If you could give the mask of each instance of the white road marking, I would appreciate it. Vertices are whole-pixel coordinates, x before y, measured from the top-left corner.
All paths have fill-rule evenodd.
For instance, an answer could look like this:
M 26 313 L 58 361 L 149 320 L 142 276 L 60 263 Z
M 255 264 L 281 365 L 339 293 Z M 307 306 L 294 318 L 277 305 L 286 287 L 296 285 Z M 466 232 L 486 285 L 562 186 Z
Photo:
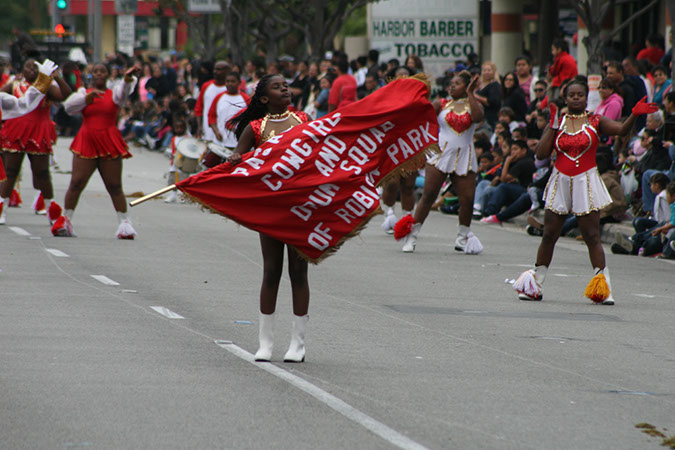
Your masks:
M 654 298 L 657 296 L 653 295 L 637 293 L 633 293 L 633 295 L 637 297 L 650 298 Z
M 114 286 L 116 286 L 120 284 L 103 275 L 91 275 L 91 277 L 104 284 Z
M 23 229 L 19 227 L 14 226 L 10 226 L 9 229 L 15 233 L 22 236 L 30 236 L 30 233 Z
M 45 250 L 51 254 L 58 257 L 69 257 L 69 255 L 57 249 L 46 248 Z
M 184 317 L 172 311 L 167 308 L 160 306 L 153 306 L 150 308 L 161 314 L 171 319 L 184 319 Z
M 427 449 L 424 446 L 410 439 L 393 429 L 362 412 L 329 393 L 301 378 L 273 364 L 262 362 L 255 362 L 252 354 L 235 345 L 230 341 L 224 341 L 216 340 L 216 344 L 238 357 L 253 364 L 312 396 L 329 407 L 372 432 L 398 448 L 405 449 Z

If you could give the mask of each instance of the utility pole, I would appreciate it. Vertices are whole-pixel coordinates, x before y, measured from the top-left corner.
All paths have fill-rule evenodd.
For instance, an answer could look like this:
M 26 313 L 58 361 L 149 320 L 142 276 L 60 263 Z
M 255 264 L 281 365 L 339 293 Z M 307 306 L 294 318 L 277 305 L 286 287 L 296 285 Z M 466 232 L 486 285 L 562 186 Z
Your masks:
M 102 61 L 102 50 L 101 43 L 102 35 L 102 17 L 101 0 L 88 0 L 88 32 L 87 34 L 89 43 L 92 47 L 94 61 Z
M 671 25 L 674 20 L 675 16 L 675 0 L 666 0 L 666 7 L 671 21 Z M 674 43 L 672 35 L 672 24 L 671 26 L 671 30 L 670 35 L 665 38 L 670 41 L 671 49 L 671 56 L 673 52 L 673 45 Z M 675 75 L 675 65 L 672 66 L 671 73 L 671 80 Z M 672 62 L 672 56 L 671 59 Z

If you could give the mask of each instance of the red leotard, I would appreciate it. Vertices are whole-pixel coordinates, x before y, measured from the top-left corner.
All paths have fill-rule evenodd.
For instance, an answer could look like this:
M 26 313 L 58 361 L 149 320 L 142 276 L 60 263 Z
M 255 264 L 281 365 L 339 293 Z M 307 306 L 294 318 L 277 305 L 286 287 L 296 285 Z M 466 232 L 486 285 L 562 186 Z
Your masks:
M 132 156 L 117 126 L 117 122 L 119 107 L 113 100 L 113 90 L 107 89 L 102 97 L 96 98 L 92 104 L 86 106 L 82 111 L 84 120 L 80 130 L 71 144 L 71 151 L 82 158 L 89 159 L 99 158 L 114 159 L 119 157 L 128 158 Z

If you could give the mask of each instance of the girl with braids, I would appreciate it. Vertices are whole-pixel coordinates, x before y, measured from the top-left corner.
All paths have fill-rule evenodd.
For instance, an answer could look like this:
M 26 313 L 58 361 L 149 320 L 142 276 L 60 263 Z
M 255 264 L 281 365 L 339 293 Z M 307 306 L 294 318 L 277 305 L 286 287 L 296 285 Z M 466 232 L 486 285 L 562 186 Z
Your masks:
M 50 117 L 52 101 L 64 101 L 71 93 L 71 88 L 60 76 L 56 75 L 52 78 L 57 82 L 50 85 L 45 96 L 36 109 L 23 116 L 5 121 L 0 131 L 0 145 L 4 153 L 7 175 L 7 179 L 0 190 L 0 195 L 4 204 L 8 204 L 24 159 L 24 155 L 28 155 L 33 175 L 33 185 L 43 196 L 50 223 L 58 218 L 61 214 L 61 208 L 53 201 L 53 188 L 49 170 L 50 156 L 53 152 L 52 147 L 57 138 L 55 126 Z M 36 61 L 31 58 L 26 61 L 23 66 L 23 81 L 15 81 L 4 86 L 0 91 L 21 98 L 25 96 L 28 90 L 36 81 L 39 73 Z M 6 208 L 0 214 L 0 224 L 5 223 Z
M 73 215 L 81 194 L 93 173 L 99 171 L 117 213 L 119 224 L 116 235 L 118 239 L 133 239 L 136 234 L 127 215 L 127 205 L 122 186 L 122 160 L 132 156 L 117 126 L 117 121 L 119 108 L 126 101 L 136 85 L 137 79 L 133 74 L 141 70 L 140 64 L 136 64 L 125 72 L 123 81 L 115 86 L 112 90 L 107 88 L 106 84 L 110 74 L 108 67 L 101 62 L 93 66 L 93 88 L 88 90 L 81 88 L 64 102 L 64 109 L 70 116 L 82 111 L 83 123 L 70 148 L 73 155 L 71 181 L 65 196 L 64 208 L 66 212 L 53 224 L 52 233 L 56 236 L 75 236 L 71 222 Z
M 555 244 L 560 235 L 562 227 L 570 213 L 576 214 L 583 238 L 588 248 L 590 258 L 595 275 L 585 290 L 585 296 L 594 302 L 610 305 L 614 304 L 609 273 L 605 263 L 605 256 L 600 239 L 600 210 L 613 201 L 598 173 L 596 162 L 596 154 L 601 134 L 611 136 L 627 134 L 632 128 L 638 116 L 656 111 L 658 107 L 653 103 L 645 103 L 646 96 L 632 108 L 632 113 L 623 123 L 615 122 L 607 117 L 586 112 L 588 88 L 583 81 L 574 78 L 563 90 L 562 96 L 567 104 L 567 113 L 561 114 L 554 104 L 550 105 L 551 119 L 535 149 L 538 159 L 542 160 L 550 157 L 555 149 L 555 165 L 544 192 L 545 210 L 543 236 L 538 250 L 535 267 L 521 274 L 514 286 L 521 300 L 540 301 L 543 297 L 542 286 L 553 255 Z
M 290 110 L 291 94 L 287 81 L 281 75 L 266 75 L 260 79 L 248 107 L 228 122 L 229 128 L 234 128 L 238 143 L 233 154 L 228 160 L 233 166 L 241 161 L 241 155 L 255 148 L 272 137 L 300 124 L 312 120 L 303 112 Z M 272 355 L 274 316 L 280 279 L 283 271 L 284 243 L 260 233 L 260 240 L 263 258 L 263 279 L 260 294 L 259 350 L 255 354 L 255 361 L 270 361 Z M 305 357 L 305 332 L 308 320 L 308 309 L 310 293 L 307 276 L 308 262 L 302 259 L 294 248 L 288 247 L 289 278 L 291 282 L 294 313 L 291 344 L 284 358 L 285 362 L 303 362 Z
M 404 239 L 402 252 L 414 252 L 418 234 L 445 180 L 449 174 L 460 204 L 458 235 L 455 242 L 455 250 L 471 254 L 476 254 L 482 252 L 482 245 L 470 230 L 472 218 L 476 176 L 478 163 L 472 137 L 478 124 L 484 119 L 483 109 L 474 95 L 478 82 L 478 76 L 471 77 L 469 71 L 462 71 L 453 77 L 449 86 L 450 100 L 436 100 L 433 104 L 438 115 L 439 131 L 439 143 L 442 153 L 429 159 L 426 164 L 424 189 L 422 197 L 416 207 L 414 217 L 410 215 L 405 216 L 395 225 L 394 234 L 397 240 Z

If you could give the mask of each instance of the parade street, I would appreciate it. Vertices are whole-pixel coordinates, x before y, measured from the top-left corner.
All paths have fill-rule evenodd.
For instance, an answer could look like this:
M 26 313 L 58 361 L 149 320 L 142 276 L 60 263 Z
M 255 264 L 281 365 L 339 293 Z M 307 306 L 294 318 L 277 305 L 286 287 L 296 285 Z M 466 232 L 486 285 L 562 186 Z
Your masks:
M 286 273 L 280 288 L 272 363 L 252 362 L 258 343 L 258 306 L 262 267 L 258 234 L 189 203 L 166 204 L 159 198 L 129 209 L 138 237 L 132 241 L 116 240 L 117 218 L 98 174 L 93 176 L 72 219 L 78 238 L 53 238 L 45 217 L 33 214 L 30 165 L 25 160 L 21 184 L 24 206 L 10 209 L 0 238 L 0 449 L 100 448 L 105 449 L 336 449 L 428 448 L 433 449 L 605 449 L 661 448 L 662 438 L 649 436 L 635 425 L 648 422 L 668 436 L 675 434 L 675 290 L 673 261 L 611 254 L 605 247 L 616 306 L 593 305 L 582 294 L 593 274 L 584 243 L 561 237 L 548 273 L 542 302 L 519 301 L 509 282 L 533 263 L 539 241 L 514 225 L 472 225 L 485 248 L 483 255 L 469 256 L 453 251 L 458 219 L 432 211 L 421 232 L 415 253 L 405 255 L 393 238 L 382 233 L 380 215 L 329 259 L 309 269 L 310 299 L 306 362 L 299 364 L 282 363 L 291 331 L 291 291 Z M 134 158 L 124 161 L 124 193 L 149 193 L 165 186 L 169 161 L 163 154 L 133 147 Z M 52 173 L 56 201 L 61 204 L 70 179 L 69 173 Z M 62 171 L 70 169 L 69 139 L 60 138 L 55 152 Z

